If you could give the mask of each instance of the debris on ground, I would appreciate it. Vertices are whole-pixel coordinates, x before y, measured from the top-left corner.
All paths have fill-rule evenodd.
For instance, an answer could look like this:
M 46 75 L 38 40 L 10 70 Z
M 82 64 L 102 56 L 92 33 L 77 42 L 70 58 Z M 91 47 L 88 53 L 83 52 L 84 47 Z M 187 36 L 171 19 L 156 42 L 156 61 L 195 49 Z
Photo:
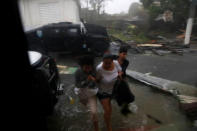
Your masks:
M 195 121 L 193 120 L 197 120 L 197 102 L 192 102 L 194 103 L 186 103 L 188 104 L 184 103 L 186 104 L 181 104 L 182 111 L 183 109 L 188 117 L 189 118 L 191 119 L 189 120 Z
M 145 73 L 145 75 L 151 75 L 153 73 L 151 72 L 147 72 L 149 73 Z
M 197 103 L 197 97 L 188 96 L 184 95 L 178 95 L 179 98 L 181 102 L 182 103 L 186 104 Z
M 164 45 L 160 44 L 137 44 L 138 48 L 139 46 L 142 47 L 162 47 Z
M 163 56 L 163 54 L 159 52 L 155 49 L 152 49 L 152 52 L 157 55 L 162 56 Z
M 186 115 L 192 120 L 197 120 L 197 97 L 188 96 L 184 95 L 178 95 L 179 101 L 180 99 L 180 104 L 181 108 L 185 111 Z
M 158 128 L 160 126 L 140 126 L 142 127 L 134 128 L 121 128 L 117 130 L 114 131 L 150 131 L 150 130 Z
M 183 55 L 185 51 L 186 52 L 191 51 L 191 50 L 187 48 L 182 44 L 183 42 L 183 38 L 184 34 L 180 34 L 182 35 L 178 35 L 175 39 L 170 39 L 160 35 L 157 36 L 156 39 L 152 40 L 148 43 L 138 43 L 134 41 L 131 41 L 125 42 L 113 36 L 110 36 L 110 38 L 112 42 L 110 43 L 113 47 L 111 48 L 116 48 L 117 51 L 121 45 L 127 46 L 133 52 L 134 52 L 138 53 L 143 54 L 148 50 L 152 52 L 152 53 L 160 56 L 164 56 L 166 54 L 170 53 L 179 55 Z M 187 49 L 189 50 L 186 50 Z
M 185 38 L 185 34 L 182 34 L 175 37 L 178 39 L 184 39 Z
M 159 118 L 156 118 L 148 114 L 146 116 L 150 119 L 154 120 L 156 123 L 161 124 L 163 123 L 159 120 L 157 119 Z

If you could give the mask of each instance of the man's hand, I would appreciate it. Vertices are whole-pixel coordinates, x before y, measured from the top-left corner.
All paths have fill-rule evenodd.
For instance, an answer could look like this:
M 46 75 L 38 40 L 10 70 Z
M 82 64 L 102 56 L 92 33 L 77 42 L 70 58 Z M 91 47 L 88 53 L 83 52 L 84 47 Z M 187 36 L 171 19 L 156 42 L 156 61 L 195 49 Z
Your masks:
M 118 77 L 121 81 L 122 79 L 123 72 L 118 72 Z

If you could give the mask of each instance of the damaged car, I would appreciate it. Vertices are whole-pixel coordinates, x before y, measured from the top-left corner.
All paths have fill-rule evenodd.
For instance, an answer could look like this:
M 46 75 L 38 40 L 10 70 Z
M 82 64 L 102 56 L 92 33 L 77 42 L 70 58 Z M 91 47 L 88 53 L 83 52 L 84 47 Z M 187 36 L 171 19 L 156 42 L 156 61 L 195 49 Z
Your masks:
M 51 52 L 54 53 L 60 53 L 69 52 L 74 54 L 91 53 L 92 53 L 99 56 L 101 55 L 108 50 L 109 46 L 109 40 L 107 32 L 105 28 L 101 26 L 90 24 L 83 24 L 86 25 L 82 28 L 80 24 L 75 24 L 67 22 L 62 22 L 58 23 L 55 23 L 46 25 L 26 32 L 26 34 L 29 46 L 29 49 L 32 50 L 38 51 L 46 54 Z

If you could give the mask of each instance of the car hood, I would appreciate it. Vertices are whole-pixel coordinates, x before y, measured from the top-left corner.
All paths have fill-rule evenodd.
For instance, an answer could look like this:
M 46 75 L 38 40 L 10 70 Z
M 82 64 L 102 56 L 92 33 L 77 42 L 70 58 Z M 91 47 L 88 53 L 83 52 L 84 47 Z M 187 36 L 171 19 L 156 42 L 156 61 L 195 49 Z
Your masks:
M 39 63 L 40 59 L 41 61 L 42 54 L 38 52 L 34 51 L 28 51 L 29 60 L 31 65 L 36 65 L 34 64 Z

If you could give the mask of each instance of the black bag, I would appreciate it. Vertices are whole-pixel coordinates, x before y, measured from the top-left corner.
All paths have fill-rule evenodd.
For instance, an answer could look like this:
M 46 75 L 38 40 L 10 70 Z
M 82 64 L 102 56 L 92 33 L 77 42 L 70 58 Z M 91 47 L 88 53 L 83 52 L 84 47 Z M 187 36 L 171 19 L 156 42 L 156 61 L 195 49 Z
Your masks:
M 135 97 L 131 91 L 130 91 L 128 83 L 124 80 L 117 80 L 115 83 L 112 94 L 112 98 L 114 98 L 118 104 L 120 106 L 124 106 L 122 105 L 128 104 L 134 101 L 135 99 Z

